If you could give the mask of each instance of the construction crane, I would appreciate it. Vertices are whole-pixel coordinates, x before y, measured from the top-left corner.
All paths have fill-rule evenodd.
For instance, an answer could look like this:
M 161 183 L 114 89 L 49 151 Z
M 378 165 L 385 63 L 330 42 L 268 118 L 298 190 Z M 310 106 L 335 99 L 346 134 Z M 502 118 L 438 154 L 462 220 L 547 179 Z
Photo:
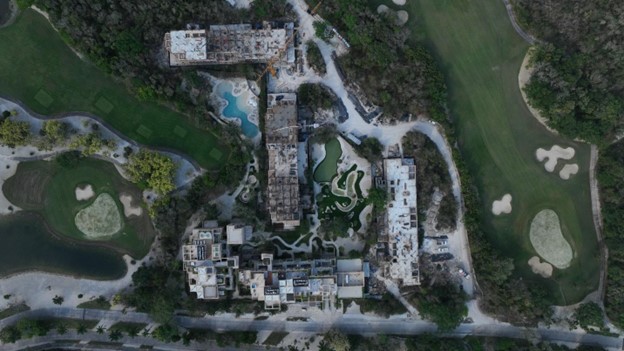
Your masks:
M 295 38 L 301 24 L 300 26 L 294 30 L 290 37 L 286 41 L 284 46 L 278 51 L 276 55 L 271 58 L 267 63 L 266 67 L 263 71 L 258 77 L 256 81 L 257 85 L 267 72 L 270 72 L 273 77 L 275 77 L 277 73 L 273 65 L 279 61 L 283 53 L 287 50 L 289 45 Z M 312 16 L 315 15 L 318 9 L 323 2 L 323 0 L 321 0 L 312 10 L 307 12 Z

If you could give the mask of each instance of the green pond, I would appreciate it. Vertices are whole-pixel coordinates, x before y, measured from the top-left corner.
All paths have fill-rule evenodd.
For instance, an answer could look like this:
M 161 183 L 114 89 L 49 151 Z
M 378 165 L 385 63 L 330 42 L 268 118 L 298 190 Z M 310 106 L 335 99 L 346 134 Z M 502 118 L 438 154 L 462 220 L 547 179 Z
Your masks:
M 36 270 L 104 280 L 121 278 L 126 272 L 124 260 L 114 251 L 55 238 L 47 229 L 41 217 L 35 213 L 26 211 L 8 216 L 0 216 L 0 277 L 26 271 Z
M 323 160 L 316 168 L 314 174 L 314 180 L 319 183 L 326 182 L 330 182 L 334 176 L 337 172 L 337 163 L 342 154 L 340 143 L 337 139 L 333 139 L 326 143 L 325 146 L 326 154 Z

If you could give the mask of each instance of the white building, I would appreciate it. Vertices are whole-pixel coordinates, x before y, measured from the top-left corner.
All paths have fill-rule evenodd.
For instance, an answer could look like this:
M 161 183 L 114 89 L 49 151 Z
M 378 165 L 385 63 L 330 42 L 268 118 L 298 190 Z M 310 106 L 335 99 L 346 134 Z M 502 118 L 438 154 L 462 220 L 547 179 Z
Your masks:
M 417 204 L 416 181 L 416 168 L 413 159 L 396 158 L 384 160 L 384 169 L 389 200 L 387 206 L 387 225 L 386 230 L 388 238 L 388 248 L 391 259 L 389 267 L 389 276 L 407 286 L 420 285 L 419 273 Z

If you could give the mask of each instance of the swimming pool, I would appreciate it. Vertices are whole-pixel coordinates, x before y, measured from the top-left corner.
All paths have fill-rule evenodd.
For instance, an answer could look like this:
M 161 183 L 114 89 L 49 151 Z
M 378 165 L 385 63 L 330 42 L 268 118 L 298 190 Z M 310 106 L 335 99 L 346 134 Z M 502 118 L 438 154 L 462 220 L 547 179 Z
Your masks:
M 232 93 L 233 89 L 233 85 L 228 82 L 218 84 L 217 89 L 217 95 L 227 101 L 227 105 L 223 109 L 221 113 L 225 118 L 239 119 L 241 122 L 241 128 L 244 135 L 249 138 L 254 138 L 259 132 L 257 125 L 248 120 L 248 115 L 250 112 L 250 107 L 247 102 L 246 99 L 247 94 L 244 93 L 238 96 L 234 96 Z

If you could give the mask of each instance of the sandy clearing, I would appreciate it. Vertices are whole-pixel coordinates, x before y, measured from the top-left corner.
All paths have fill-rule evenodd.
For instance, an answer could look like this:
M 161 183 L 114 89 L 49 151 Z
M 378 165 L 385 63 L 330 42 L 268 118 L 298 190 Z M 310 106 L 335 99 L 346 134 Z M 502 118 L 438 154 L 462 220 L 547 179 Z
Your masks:
M 578 164 L 574 163 L 575 164 L 567 164 L 560 170 L 559 175 L 562 179 L 567 180 L 571 177 L 570 176 L 575 174 L 578 172 L 579 168 Z
M 409 15 L 407 11 L 403 10 L 398 10 L 396 16 L 397 14 L 397 19 L 395 23 L 399 26 L 401 26 L 408 22 L 409 18 Z
M 0 215 L 4 215 L 13 213 L 22 209 L 14 205 L 6 198 L 1 190 L 3 185 L 4 181 L 14 175 L 20 162 L 4 158 L 0 158 Z
M 91 205 L 79 211 L 74 218 L 77 229 L 84 234 L 87 239 L 96 240 L 112 236 L 121 230 L 122 226 L 122 220 L 117 205 L 112 196 L 107 193 L 101 193 Z
M 568 268 L 573 258 L 573 252 L 570 245 L 563 235 L 561 228 L 560 220 L 556 212 L 550 209 L 544 209 L 535 215 L 530 226 L 530 240 L 533 247 L 539 256 L 550 263 L 557 268 L 562 269 Z
M 389 7 L 385 5 L 382 4 L 377 7 L 377 13 L 380 14 L 387 12 L 389 9 Z
M 543 277 L 546 278 L 550 278 L 552 275 L 553 270 L 553 266 L 547 262 L 541 262 L 540 258 L 537 256 L 532 256 L 528 261 L 529 266 L 530 266 L 533 273 L 538 274 Z
M 563 148 L 558 145 L 554 145 L 548 150 L 541 148 L 536 149 L 536 157 L 539 162 L 543 162 L 546 158 L 547 159 L 543 167 L 549 172 L 553 172 L 556 166 L 559 159 L 569 160 L 573 158 L 575 154 L 575 150 L 571 147 Z
M 393 0 L 393 2 L 395 5 L 402 6 L 406 4 L 406 0 Z
M 83 187 L 79 186 L 75 188 L 75 196 L 77 201 L 85 201 L 91 199 L 94 195 L 95 197 L 95 192 L 90 184 L 88 184 Z
M 127 218 L 134 215 L 135 216 L 141 216 L 143 212 L 143 208 L 139 206 L 132 206 L 133 197 L 131 195 L 125 194 L 120 194 L 119 199 L 122 204 L 124 208 L 124 214 L 126 218 Z
M 494 215 L 507 214 L 511 213 L 512 209 L 511 200 L 512 202 L 512 197 L 510 194 L 506 194 L 499 200 L 497 200 L 493 201 L 491 210 Z

